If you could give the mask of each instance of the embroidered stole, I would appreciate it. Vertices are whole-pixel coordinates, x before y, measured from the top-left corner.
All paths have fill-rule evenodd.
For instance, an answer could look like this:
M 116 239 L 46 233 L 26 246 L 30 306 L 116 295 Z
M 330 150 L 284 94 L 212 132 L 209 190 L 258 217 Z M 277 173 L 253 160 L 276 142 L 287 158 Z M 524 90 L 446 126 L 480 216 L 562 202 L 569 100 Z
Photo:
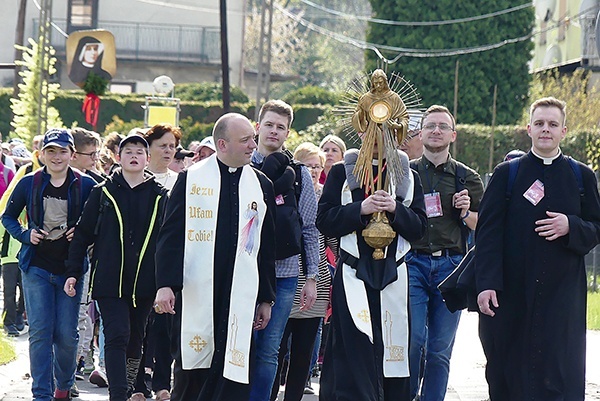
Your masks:
M 221 191 L 221 175 L 216 155 L 214 155 L 190 167 L 187 174 L 185 211 L 186 217 L 182 303 L 181 343 L 182 367 L 184 370 L 210 368 L 215 350 L 213 269 L 223 267 L 214 265 L 219 198 Z M 257 258 L 260 245 L 260 237 L 266 211 L 263 192 L 258 177 L 250 166 L 243 166 L 239 184 L 239 234 L 244 231 L 245 235 L 239 235 L 235 258 L 230 298 L 230 305 L 225 356 L 223 376 L 232 381 L 249 384 L 249 358 L 251 337 L 259 283 Z M 228 196 L 229 188 L 224 188 L 224 196 Z
M 408 281 L 406 264 L 402 263 L 397 269 L 398 279 L 380 291 L 381 307 L 382 336 L 384 348 L 383 369 L 384 377 L 409 377 L 408 352 L 409 339 L 408 330 Z M 346 299 L 350 314 L 356 328 L 367 336 L 373 344 L 373 336 L 370 311 L 365 286 L 362 280 L 356 277 L 356 272 L 351 266 L 344 264 L 342 278 L 344 285 Z M 356 258 L 360 258 L 356 231 L 340 238 L 340 245 L 343 250 Z M 410 243 L 399 235 L 394 260 L 400 260 L 410 249 Z M 414 186 L 413 172 L 403 179 L 410 181 L 402 204 L 409 206 L 412 201 Z M 347 181 L 343 185 L 340 204 L 345 205 L 353 202 L 350 187 Z M 395 193 L 396 189 L 392 183 L 391 193 Z M 385 248 L 385 257 L 390 248 Z M 371 257 L 371 255 L 364 255 L 364 257 Z

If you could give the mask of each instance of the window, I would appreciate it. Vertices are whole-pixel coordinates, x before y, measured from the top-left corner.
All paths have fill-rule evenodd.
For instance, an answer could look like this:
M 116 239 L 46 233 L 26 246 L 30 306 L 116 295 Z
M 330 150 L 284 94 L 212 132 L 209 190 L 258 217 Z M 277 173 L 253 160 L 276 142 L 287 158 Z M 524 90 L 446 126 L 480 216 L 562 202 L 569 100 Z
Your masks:
M 67 27 L 68 33 L 79 30 L 89 29 L 93 29 L 97 28 L 97 22 L 98 0 L 69 0 L 68 4 Z

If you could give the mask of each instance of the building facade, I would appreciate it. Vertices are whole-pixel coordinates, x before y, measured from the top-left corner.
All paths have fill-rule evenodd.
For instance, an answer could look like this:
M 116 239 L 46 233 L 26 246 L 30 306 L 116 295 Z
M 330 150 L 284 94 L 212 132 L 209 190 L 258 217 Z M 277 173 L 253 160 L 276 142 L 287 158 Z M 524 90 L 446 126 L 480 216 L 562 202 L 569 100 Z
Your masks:
M 62 0 L 53 2 L 52 20 L 57 27 L 52 29 L 51 43 L 56 51 L 58 73 L 52 78 L 61 84 L 62 89 L 72 89 L 76 86 L 69 80 L 66 61 L 65 34 L 81 29 L 103 29 L 112 32 L 115 38 L 117 61 L 117 71 L 111 83 L 113 91 L 152 93 L 152 82 L 158 75 L 168 75 L 177 83 L 190 82 L 221 81 L 220 19 L 218 2 L 205 0 Z M 243 55 L 246 0 L 228 0 L 228 38 L 230 73 L 230 80 L 233 85 L 243 86 Z M 18 1 L 5 1 L 2 8 L 5 23 L 0 28 L 0 62 L 13 62 L 14 44 L 18 10 Z M 39 19 L 39 12 L 34 3 L 28 1 L 25 28 L 25 38 L 31 37 L 36 39 Z M 0 70 L 0 86 L 12 86 L 13 72 L 9 70 Z

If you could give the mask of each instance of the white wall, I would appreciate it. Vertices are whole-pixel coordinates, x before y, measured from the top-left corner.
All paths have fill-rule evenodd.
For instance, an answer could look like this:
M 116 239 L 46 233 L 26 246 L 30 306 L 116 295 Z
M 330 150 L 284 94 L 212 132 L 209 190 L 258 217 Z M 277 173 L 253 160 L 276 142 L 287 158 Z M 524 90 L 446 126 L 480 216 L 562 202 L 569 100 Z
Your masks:
M 150 25 L 157 24 L 192 25 L 219 27 L 219 3 L 214 0 L 98 0 L 98 20 L 103 21 L 136 22 Z M 228 23 L 230 78 L 232 83 L 240 86 L 243 66 L 242 58 L 244 19 L 244 0 L 228 0 Z M 3 24 L 0 24 L 0 62 L 9 63 L 14 61 L 14 42 L 18 8 L 18 0 L 0 0 L 0 7 Z M 39 12 L 32 0 L 28 0 L 27 5 L 27 12 L 25 34 L 25 38 L 32 36 L 33 20 L 39 18 Z M 53 0 L 53 19 L 67 19 L 66 0 Z M 9 70 L 0 70 L 0 86 L 12 86 L 13 72 Z M 153 70 L 161 71 L 158 64 Z M 199 67 L 199 72 L 207 68 Z

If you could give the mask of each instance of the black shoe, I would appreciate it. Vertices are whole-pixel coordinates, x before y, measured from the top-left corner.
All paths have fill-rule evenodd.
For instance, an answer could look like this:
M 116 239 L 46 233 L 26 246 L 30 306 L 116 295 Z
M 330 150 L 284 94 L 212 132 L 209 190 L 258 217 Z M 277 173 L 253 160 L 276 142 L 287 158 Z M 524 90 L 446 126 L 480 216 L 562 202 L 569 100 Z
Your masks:
M 6 331 L 7 336 L 12 337 L 17 337 L 21 334 L 20 333 L 16 326 L 13 324 L 14 325 L 9 325 L 4 327 L 5 333 Z
M 25 327 L 25 325 L 22 313 L 17 313 L 17 315 L 15 319 L 15 326 L 18 331 L 23 331 Z

